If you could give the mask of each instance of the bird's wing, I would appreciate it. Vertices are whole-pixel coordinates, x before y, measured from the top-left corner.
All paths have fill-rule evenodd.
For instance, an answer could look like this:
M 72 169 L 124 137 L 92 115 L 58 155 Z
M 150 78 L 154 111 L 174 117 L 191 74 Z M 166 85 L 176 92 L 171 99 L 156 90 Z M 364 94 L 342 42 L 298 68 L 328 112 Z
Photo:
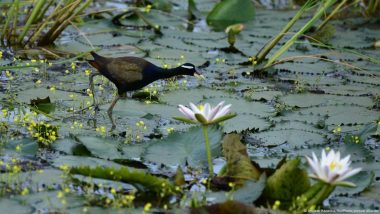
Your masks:
M 126 83 L 131 83 L 142 80 L 143 76 L 142 71 L 143 66 L 142 64 L 141 66 L 139 61 L 123 59 L 124 58 L 115 58 L 112 62 L 107 65 L 107 68 L 113 79 L 114 79 L 121 84 Z

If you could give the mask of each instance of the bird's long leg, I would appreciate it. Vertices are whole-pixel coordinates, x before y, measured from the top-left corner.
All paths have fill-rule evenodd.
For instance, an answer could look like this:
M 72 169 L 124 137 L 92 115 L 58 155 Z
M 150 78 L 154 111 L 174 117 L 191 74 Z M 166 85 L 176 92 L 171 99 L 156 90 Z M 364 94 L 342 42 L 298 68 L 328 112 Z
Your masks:
M 113 100 L 108 109 L 107 112 L 112 124 L 111 131 L 113 131 L 116 127 L 116 125 L 112 116 L 113 109 L 117 102 L 121 97 L 118 95 L 116 95 L 116 96 Z
M 90 89 L 92 94 L 93 100 L 93 104 L 96 110 L 95 94 L 94 87 L 94 77 L 102 74 L 98 73 L 92 73 L 91 75 L 90 73 L 89 79 L 90 85 Z

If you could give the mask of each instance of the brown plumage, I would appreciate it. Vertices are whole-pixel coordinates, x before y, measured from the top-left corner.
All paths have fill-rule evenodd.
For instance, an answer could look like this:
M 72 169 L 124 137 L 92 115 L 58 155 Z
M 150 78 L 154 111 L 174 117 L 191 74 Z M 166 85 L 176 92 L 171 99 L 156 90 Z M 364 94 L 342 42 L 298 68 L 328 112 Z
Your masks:
M 102 75 L 104 76 L 114 83 L 118 90 L 118 94 L 112 102 L 107 112 L 112 124 L 112 131 L 116 126 L 113 119 L 112 114 L 113 109 L 119 99 L 124 98 L 127 91 L 137 90 L 159 79 L 168 78 L 179 75 L 190 75 L 192 76 L 197 75 L 202 77 L 196 70 L 195 66 L 189 63 L 186 63 L 176 68 L 168 69 L 161 68 L 141 58 L 135 57 L 129 57 L 109 58 L 103 57 L 93 52 L 90 52 L 94 59 L 88 61 L 93 67 L 97 69 L 99 73 L 95 73 L 91 74 L 89 79 L 91 92 L 94 94 L 94 89 L 93 78 L 98 75 Z M 93 101 L 95 106 L 95 99 L 93 95 Z

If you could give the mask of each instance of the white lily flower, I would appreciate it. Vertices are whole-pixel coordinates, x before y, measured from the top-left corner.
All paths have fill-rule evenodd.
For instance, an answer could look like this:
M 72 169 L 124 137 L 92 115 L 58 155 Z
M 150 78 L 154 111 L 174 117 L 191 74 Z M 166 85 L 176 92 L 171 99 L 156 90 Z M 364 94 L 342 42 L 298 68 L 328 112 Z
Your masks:
M 322 152 L 322 156 L 320 160 L 316 156 L 313 151 L 312 155 L 312 159 L 306 156 L 308 162 L 311 167 L 312 171 L 311 177 L 333 185 L 355 186 L 355 184 L 348 182 L 344 182 L 344 180 L 356 174 L 361 171 L 361 168 L 356 168 L 354 169 L 349 167 L 351 163 L 350 159 L 350 155 L 349 155 L 342 159 L 340 157 L 340 151 L 336 152 L 332 149 L 327 155 L 323 149 Z
M 188 119 L 193 122 L 199 122 L 203 124 L 209 124 L 218 123 L 236 116 L 235 114 L 229 114 L 230 110 L 231 104 L 230 104 L 223 106 L 225 101 L 221 101 L 217 106 L 213 107 L 208 103 L 204 105 L 196 106 L 195 104 L 191 103 L 190 104 L 190 108 L 186 107 L 183 105 L 179 105 L 179 111 L 185 115 L 187 120 Z M 180 119 L 182 118 L 178 118 L 176 119 Z

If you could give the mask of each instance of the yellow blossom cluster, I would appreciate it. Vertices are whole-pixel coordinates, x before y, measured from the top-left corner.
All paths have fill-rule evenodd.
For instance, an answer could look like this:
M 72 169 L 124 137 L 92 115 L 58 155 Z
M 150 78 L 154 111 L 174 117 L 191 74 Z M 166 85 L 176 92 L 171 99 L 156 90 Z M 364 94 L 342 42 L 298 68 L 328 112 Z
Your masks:
M 52 143 L 56 141 L 58 137 L 58 127 L 47 123 L 43 121 L 38 122 L 34 121 L 31 121 L 30 126 L 29 124 L 28 130 L 31 136 L 36 139 L 39 144 L 44 147 L 49 147 Z

